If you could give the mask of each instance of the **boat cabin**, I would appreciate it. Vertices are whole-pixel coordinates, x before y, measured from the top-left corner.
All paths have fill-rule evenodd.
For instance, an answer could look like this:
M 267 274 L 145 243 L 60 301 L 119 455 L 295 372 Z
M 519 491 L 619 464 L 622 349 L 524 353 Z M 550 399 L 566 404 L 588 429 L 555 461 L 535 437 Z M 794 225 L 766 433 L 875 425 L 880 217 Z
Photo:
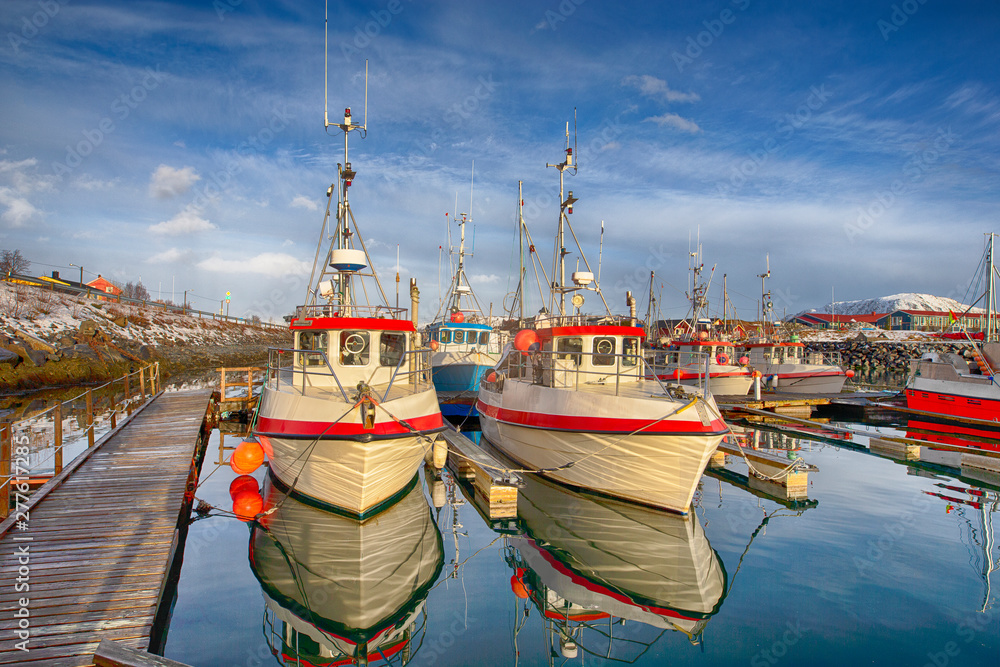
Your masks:
M 734 343 L 728 341 L 706 340 L 697 340 L 693 341 L 673 341 L 662 355 L 663 362 L 656 365 L 665 365 L 673 367 L 703 366 L 706 356 L 714 364 L 725 366 L 731 365 L 735 366 L 739 364 Z
M 437 341 L 437 352 L 481 352 L 500 353 L 499 335 L 487 324 L 446 322 L 435 322 L 427 328 L 428 342 Z
M 345 389 L 352 388 L 360 381 L 373 385 L 388 384 L 395 373 L 403 374 L 409 371 L 409 360 L 405 354 L 409 347 L 409 334 L 416 330 L 409 320 L 373 318 L 333 318 L 306 319 L 301 325 L 298 320 L 292 322 L 291 328 L 294 333 L 294 353 L 293 372 L 305 372 L 305 384 L 315 386 L 336 385 L 338 380 Z M 330 374 L 331 368 L 337 379 Z
M 750 365 L 775 364 L 797 364 L 808 363 L 803 343 L 797 342 L 781 342 L 779 343 L 752 343 L 743 346 L 744 353 L 748 356 Z
M 640 327 L 612 325 L 548 327 L 537 331 L 541 353 L 538 359 L 529 359 L 522 354 L 523 373 L 533 375 L 535 381 L 550 387 L 572 387 L 584 384 L 604 383 L 610 378 L 641 380 L 644 376 L 640 343 L 646 332 Z

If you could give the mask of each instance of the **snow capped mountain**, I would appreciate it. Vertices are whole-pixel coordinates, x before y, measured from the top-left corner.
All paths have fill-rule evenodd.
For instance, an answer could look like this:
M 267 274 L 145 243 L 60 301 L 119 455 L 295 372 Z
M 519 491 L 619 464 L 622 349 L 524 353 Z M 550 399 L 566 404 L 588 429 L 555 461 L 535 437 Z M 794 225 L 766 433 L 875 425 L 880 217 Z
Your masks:
M 941 312 L 953 311 L 957 313 L 966 311 L 968 306 L 950 298 L 925 294 L 909 293 L 903 293 L 894 295 L 870 299 L 841 302 L 836 302 L 832 312 L 837 314 L 850 315 L 880 313 L 887 313 L 899 310 L 919 310 Z M 823 308 L 810 310 L 809 312 L 831 313 L 831 304 L 827 304 Z M 982 308 L 974 308 L 969 312 L 983 312 Z

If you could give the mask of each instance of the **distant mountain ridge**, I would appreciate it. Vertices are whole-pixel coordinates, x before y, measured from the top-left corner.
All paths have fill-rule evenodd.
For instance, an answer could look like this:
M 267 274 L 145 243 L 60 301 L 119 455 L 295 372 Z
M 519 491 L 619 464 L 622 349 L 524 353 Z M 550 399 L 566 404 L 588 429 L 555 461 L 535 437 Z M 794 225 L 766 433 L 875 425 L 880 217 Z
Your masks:
M 950 298 L 918 293 L 903 293 L 883 297 L 834 303 L 832 312 L 839 315 L 869 315 L 873 313 L 883 314 L 899 310 L 916 310 L 942 312 L 952 311 L 956 313 L 965 312 L 969 306 Z M 831 313 L 831 307 L 828 303 L 821 309 L 813 309 L 805 312 Z M 972 308 L 969 312 L 983 312 L 982 308 Z

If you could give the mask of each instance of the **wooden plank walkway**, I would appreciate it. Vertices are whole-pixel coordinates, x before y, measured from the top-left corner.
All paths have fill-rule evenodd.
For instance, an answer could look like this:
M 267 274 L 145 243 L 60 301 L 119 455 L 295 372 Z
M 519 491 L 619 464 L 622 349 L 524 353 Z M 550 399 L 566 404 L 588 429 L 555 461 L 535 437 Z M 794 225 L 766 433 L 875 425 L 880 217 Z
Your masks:
M 90 665 L 101 638 L 113 639 L 131 648 L 147 649 L 164 586 L 177 546 L 179 517 L 190 511 L 190 499 L 184 500 L 189 482 L 196 479 L 199 436 L 212 391 L 161 394 L 103 439 L 75 469 L 71 466 L 32 496 L 27 520 L 14 514 L 0 526 L 0 664 L 69 666 Z M 17 648 L 25 617 L 30 635 L 26 652 Z M 27 573 L 28 591 L 17 591 L 18 577 Z M 16 616 L 25 607 L 29 616 Z M 19 555 L 22 548 L 28 548 L 28 556 Z

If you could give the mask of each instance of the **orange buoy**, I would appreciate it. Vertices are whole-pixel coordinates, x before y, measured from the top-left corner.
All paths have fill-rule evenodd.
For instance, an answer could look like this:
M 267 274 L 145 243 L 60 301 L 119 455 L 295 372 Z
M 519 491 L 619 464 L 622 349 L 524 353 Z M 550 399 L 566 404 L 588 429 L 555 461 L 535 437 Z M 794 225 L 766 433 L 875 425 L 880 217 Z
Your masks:
M 537 345 L 538 341 L 538 336 L 536 331 L 529 329 L 520 330 L 515 336 L 514 341 L 514 348 L 522 352 L 527 352 L 532 345 Z
M 492 383 L 496 382 L 497 378 L 495 371 L 491 371 L 487 376 L 486 378 L 487 382 Z
M 749 358 L 746 356 L 741 356 L 738 361 L 741 365 L 745 365 L 749 363 Z
M 238 494 L 244 491 L 250 490 L 256 493 L 259 492 L 257 480 L 248 475 L 240 475 L 231 482 L 229 489 L 231 499 L 235 500 Z
M 261 511 L 263 507 L 263 499 L 259 492 L 255 490 L 243 490 L 237 494 L 233 500 L 233 512 L 241 521 L 248 522 L 254 519 Z
M 451 320 L 454 323 L 463 323 L 465 319 L 464 314 L 460 311 L 452 313 Z
M 430 349 L 433 351 L 437 351 L 439 347 L 439 342 L 436 340 L 431 340 L 429 344 Z
M 254 440 L 245 440 L 237 446 L 231 457 L 230 464 L 232 469 L 239 474 L 249 474 L 256 470 L 264 462 L 264 452 L 260 443 Z
M 856 373 L 852 370 L 847 370 L 846 373 L 846 377 L 849 378 L 853 378 L 855 374 Z
M 521 599 L 526 599 L 529 597 L 529 593 L 521 580 L 517 574 L 513 574 L 510 581 L 512 590 L 517 597 Z

